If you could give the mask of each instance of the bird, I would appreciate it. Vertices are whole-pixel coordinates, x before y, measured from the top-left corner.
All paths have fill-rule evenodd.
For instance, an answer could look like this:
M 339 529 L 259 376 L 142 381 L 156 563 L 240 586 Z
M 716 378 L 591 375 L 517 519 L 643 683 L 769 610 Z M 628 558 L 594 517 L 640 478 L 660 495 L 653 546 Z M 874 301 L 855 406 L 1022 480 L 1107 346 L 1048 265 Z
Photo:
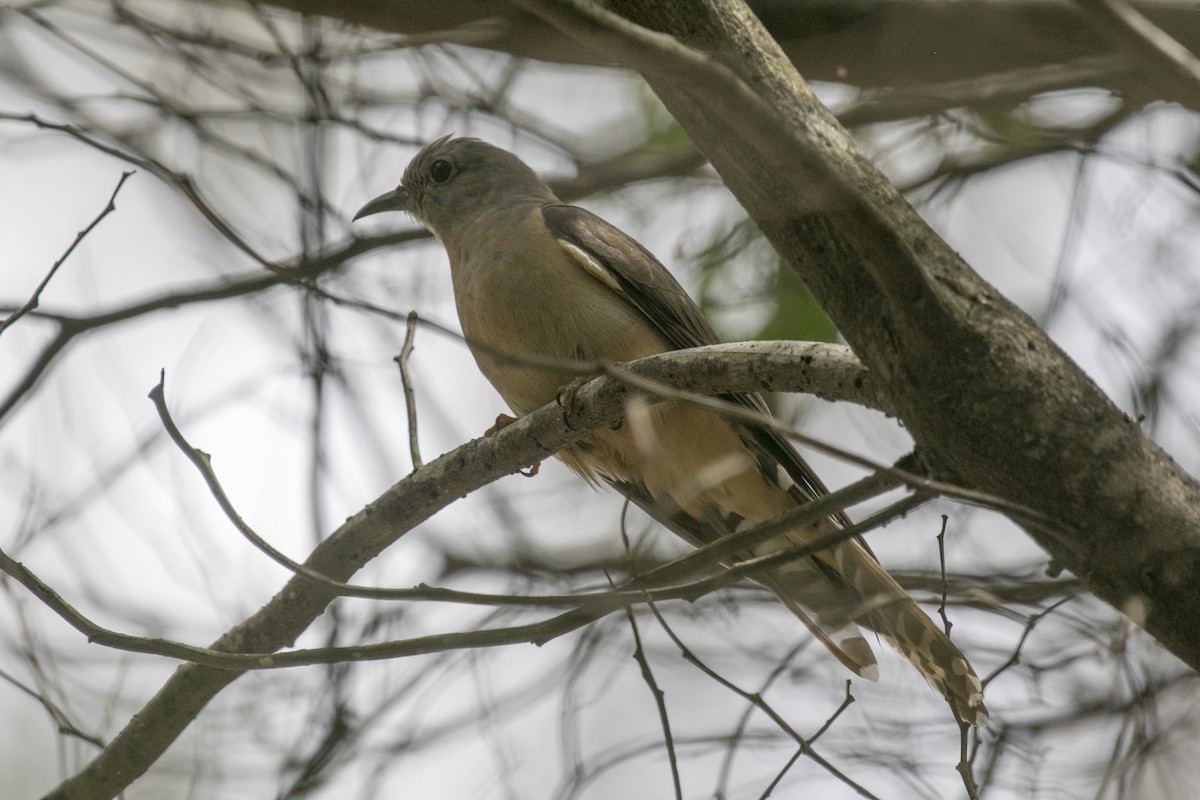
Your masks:
M 645 247 L 610 223 L 583 208 L 563 203 L 531 167 L 512 153 L 476 138 L 446 136 L 429 143 L 411 159 L 398 186 L 363 205 L 353 220 L 385 212 L 407 212 L 437 238 L 448 253 L 455 303 L 463 335 L 481 371 L 518 418 L 554 401 L 580 375 L 567 362 L 625 362 L 669 351 L 718 343 L 718 336 L 675 277 Z M 672 400 L 652 405 L 640 415 L 641 423 L 600 428 L 555 455 L 590 484 L 611 486 L 678 535 L 697 547 L 774 518 L 828 492 L 823 483 L 788 441 L 772 429 L 734 421 L 709 408 Z M 869 681 L 880 678 L 876 657 L 861 629 L 873 630 L 896 648 L 969 725 L 984 726 L 987 721 L 982 685 L 966 656 L 885 570 L 861 538 L 856 537 L 773 568 L 758 576 L 847 669 Z M 748 557 L 772 554 L 845 529 L 850 521 L 840 512 L 816 524 L 795 527 L 744 554 Z M 726 397 L 741 407 L 768 414 L 763 399 L 754 393 Z

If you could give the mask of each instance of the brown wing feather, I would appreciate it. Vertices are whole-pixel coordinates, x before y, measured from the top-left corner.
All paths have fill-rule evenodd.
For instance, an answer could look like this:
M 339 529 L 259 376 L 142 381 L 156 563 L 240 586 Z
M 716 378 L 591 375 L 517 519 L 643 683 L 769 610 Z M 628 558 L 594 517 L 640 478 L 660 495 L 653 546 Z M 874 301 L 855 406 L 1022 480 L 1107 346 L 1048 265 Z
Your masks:
M 951 702 L 962 717 L 975 725 L 987 722 L 979 681 L 956 646 L 891 578 L 860 538 L 814 555 L 813 559 L 832 581 L 845 585 L 848 597 L 859 597 L 862 607 L 850 616 L 883 634 Z M 588 270 L 603 270 L 597 277 L 632 303 L 674 348 L 681 349 L 717 343 L 717 336 L 689 296 L 669 272 L 649 251 L 611 224 L 579 207 L 551 204 L 541 209 L 548 229 L 589 261 Z M 734 425 L 763 473 L 800 502 L 827 493 L 825 486 L 788 441 L 772 431 L 756 427 Z M 783 571 L 762 578 L 835 656 L 855 673 L 874 678 L 876 670 L 870 648 L 851 625 L 845 630 L 822 625 L 797 603 Z M 685 513 L 666 514 L 641 486 L 610 480 L 617 489 L 683 537 L 701 545 L 722 533 Z M 757 394 L 733 394 L 725 397 L 744 407 L 766 413 L 766 406 Z M 850 525 L 846 515 L 837 514 L 830 521 L 839 528 Z M 778 480 L 776 466 L 782 466 L 794 483 Z M 800 544 L 805 540 L 805 532 L 789 532 L 788 538 Z
M 642 245 L 619 229 L 594 214 L 576 206 L 555 204 L 542 207 L 542 213 L 548 229 L 557 237 L 584 251 L 602 265 L 616 280 L 623 294 L 676 350 L 719 343 L 719 339 L 697 306 L 669 271 Z M 788 442 L 776 433 L 759 428 L 746 429 L 748 440 L 756 454 L 782 466 L 796 484 L 805 500 L 828 493 L 823 483 Z M 724 397 L 742 406 L 763 413 L 768 413 L 762 398 L 756 394 L 733 394 Z M 848 525 L 849 521 L 839 514 L 839 524 Z

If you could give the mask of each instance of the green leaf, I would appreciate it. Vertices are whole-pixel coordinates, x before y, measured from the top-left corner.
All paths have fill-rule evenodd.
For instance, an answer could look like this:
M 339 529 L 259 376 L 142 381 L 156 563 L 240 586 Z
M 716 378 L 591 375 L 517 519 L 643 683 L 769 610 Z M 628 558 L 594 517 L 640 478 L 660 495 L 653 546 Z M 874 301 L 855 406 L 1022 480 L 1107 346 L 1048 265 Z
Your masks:
M 767 322 L 754 338 L 765 340 L 788 339 L 828 342 L 837 342 L 838 334 L 834 324 L 821 308 L 812 294 L 793 269 L 781 259 L 777 258 L 773 291 L 774 311 Z

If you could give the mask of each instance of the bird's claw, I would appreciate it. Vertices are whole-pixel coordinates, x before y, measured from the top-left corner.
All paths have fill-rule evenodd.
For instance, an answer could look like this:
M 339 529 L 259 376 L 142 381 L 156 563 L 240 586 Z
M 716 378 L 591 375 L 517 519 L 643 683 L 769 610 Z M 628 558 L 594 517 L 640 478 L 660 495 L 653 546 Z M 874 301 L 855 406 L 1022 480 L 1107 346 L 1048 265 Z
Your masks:
M 494 435 L 504 428 L 517 421 L 516 417 L 501 413 L 497 415 L 494 424 L 486 430 L 483 435 L 486 437 L 490 437 Z
M 596 377 L 589 374 L 575 378 L 560 388 L 556 396 L 556 401 L 562 409 L 563 421 L 567 428 L 574 430 L 574 426 L 571 422 L 571 416 L 573 412 L 574 398 L 579 389 Z
M 501 430 L 517 421 L 516 417 L 501 413 L 496 416 L 495 423 L 484 432 L 484 437 L 491 437 Z M 528 469 L 517 470 L 522 476 L 531 478 L 537 475 L 540 469 L 540 460 L 532 463 Z

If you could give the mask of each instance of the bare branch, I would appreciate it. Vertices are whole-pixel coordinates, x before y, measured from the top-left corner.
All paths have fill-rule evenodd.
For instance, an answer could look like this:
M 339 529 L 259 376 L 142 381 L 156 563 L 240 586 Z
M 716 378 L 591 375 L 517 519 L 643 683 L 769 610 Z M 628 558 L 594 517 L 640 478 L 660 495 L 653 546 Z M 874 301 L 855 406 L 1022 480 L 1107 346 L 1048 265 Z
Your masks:
M 75 249 L 92 230 L 107 216 L 116 209 L 115 202 L 117 195 L 127 179 L 135 173 L 132 171 L 124 171 L 118 181 L 107 203 L 100 213 L 82 230 L 77 234 L 75 239 L 48 271 L 29 299 L 6 318 L 0 322 L 0 334 L 26 314 L 38 308 L 41 294 L 58 270 Z
M 783 731 L 796 742 L 801 752 L 855 792 L 860 797 L 879 799 L 875 795 L 843 772 L 814 750 L 811 743 L 795 731 L 792 727 L 760 694 L 748 692 L 723 676 L 704 662 L 682 641 L 663 617 L 652 601 L 648 606 L 663 630 L 678 648 L 683 658 L 695 666 L 707 676 L 745 700 L 766 715 L 779 729 Z
M 405 339 L 400 354 L 394 359 L 399 366 L 407 416 L 409 446 L 413 469 L 418 469 L 424 464 L 420 453 L 417 423 L 417 409 L 412 381 L 408 366 L 408 362 L 413 350 L 416 325 L 418 318 L 416 311 L 411 311 L 407 318 Z
M 555 617 L 531 624 L 458 633 L 447 633 L 375 644 L 293 650 L 282 653 L 226 650 L 221 644 L 239 629 L 234 629 L 208 648 L 163 639 L 126 634 L 103 627 L 76 609 L 33 572 L 0 550 L 0 570 L 17 580 L 51 610 L 94 643 L 130 652 L 162 656 L 232 673 L 336 663 L 393 659 L 455 650 L 525 643 L 541 645 L 633 603 L 682 598 L 693 600 L 709 592 L 845 542 L 910 511 L 912 500 L 900 502 L 847 528 L 768 555 L 743 560 L 710 578 L 682 584 L 675 582 L 726 557 L 732 543 L 723 539 L 638 577 L 616 591 L 570 597 L 575 608 Z M 773 521 L 739 532 L 737 543 L 745 548 L 774 537 L 798 525 L 828 516 L 830 506 L 844 498 L 829 494 Z M 297 584 L 306 574 L 293 578 L 290 602 L 302 601 Z M 849 489 L 860 491 L 866 486 L 878 486 L 878 478 L 870 478 Z M 258 630 L 251 632 L 269 637 L 274 631 Z M 655 587 L 667 581 L 671 581 L 664 590 Z M 259 614 L 272 608 L 270 603 Z
M 806 741 L 809 746 L 814 743 L 840 718 L 843 713 L 855 700 L 851 691 L 852 681 L 848 679 L 845 682 L 845 696 L 840 706 L 828 717 L 823 725 Z M 767 800 L 784 777 L 799 758 L 805 754 L 805 748 L 802 746 L 797 749 L 790 759 L 786 762 L 760 796 L 758 800 Z
M 631 608 L 625 608 L 625 614 L 630 626 L 634 642 L 634 658 L 638 664 L 642 677 L 650 691 L 654 700 L 662 727 L 668 762 L 671 773 L 675 799 L 682 800 L 683 796 L 679 767 L 664 694 L 656 681 L 643 647 L 635 616 Z
M 1085 58 L 1060 64 L 1050 64 L 1019 68 L 1011 71 L 900 89 L 881 89 L 865 93 L 856 103 L 836 114 L 839 120 L 846 128 L 921 116 L 941 114 L 956 108 L 979 110 L 1023 102 L 1038 94 L 1072 88 L 1101 85 L 1108 81 L 1102 79 L 1127 75 L 1133 71 L 1134 59 L 1121 55 L 1106 55 Z
M 783 257 L 793 266 L 854 348 L 899 405 L 897 412 L 914 438 L 957 481 L 1040 509 L 1041 513 L 1071 520 L 1071 533 L 1060 537 L 1043 525 L 1021 523 L 1037 542 L 1116 609 L 1133 597 L 1146 598 L 1145 628 L 1188 663 L 1200 665 L 1200 582 L 1193 579 L 1200 561 L 1200 485 L 1146 436 L 1030 318 L 971 269 L 909 206 L 823 107 L 755 17 L 736 0 L 691 0 L 665 5 L 639 0 L 611 0 L 627 18 L 574 0 L 525 0 L 525 5 L 572 36 L 603 47 L 641 72 Z M 1102 463 L 1127 480 L 1097 482 L 1091 465 Z
M 428 237 L 426 232 L 405 231 L 371 238 L 350 240 L 318 258 L 303 257 L 277 265 L 269 271 L 232 277 L 224 277 L 187 289 L 167 292 L 160 295 L 84 316 L 38 311 L 31 312 L 30 318 L 50 320 L 58 324 L 58 332 L 42 349 L 0 403 L 0 421 L 7 417 L 29 394 L 46 375 L 62 352 L 82 335 L 156 312 L 250 295 L 282 285 L 294 285 L 308 289 L 313 278 L 340 268 L 350 260 L 376 248 Z
M 1166 97 L 1179 101 L 1194 110 L 1200 110 L 1200 59 L 1123 0 L 1075 0 L 1088 14 L 1088 18 L 1117 44 L 1143 62 L 1149 71 L 1162 78 L 1165 85 L 1171 87 Z
M 234 508 L 211 465 L 210 455 L 188 443 L 171 416 L 165 400 L 165 373 L 149 395 L 170 438 L 198 470 L 219 507 L 243 537 L 278 564 L 343 596 L 395 600 L 439 600 L 475 604 L 528 605 L 575 605 L 582 599 L 578 596 L 539 597 L 511 597 L 424 587 L 413 589 L 390 589 L 353 585 L 333 579 L 285 556 L 253 530 Z M 812 343 L 749 343 L 745 345 L 719 345 L 671 353 L 641 361 L 617 373 L 619 378 L 661 397 L 699 403 L 706 399 L 691 392 L 682 392 L 664 384 L 638 377 L 638 371 L 669 374 L 680 365 L 689 382 L 700 385 L 717 379 L 717 369 L 688 369 L 688 361 L 702 361 L 713 356 L 729 361 L 731 355 L 770 354 L 786 364 L 788 351 L 800 345 L 799 359 L 811 369 L 813 356 L 824 350 L 828 356 L 828 373 L 837 381 L 842 371 L 853 368 L 853 360 L 843 348 Z M 830 509 L 839 510 L 904 480 L 927 495 L 938 490 L 953 495 L 961 491 L 899 469 L 878 465 L 879 474 L 806 505 L 796 511 L 803 519 L 786 516 L 783 525 L 818 519 Z M 780 525 L 760 530 L 757 526 L 737 533 L 692 555 L 707 554 L 715 562 L 771 537 Z M 723 413 L 726 409 L 744 414 L 744 420 L 753 424 L 770 425 L 786 435 L 801 438 L 821 448 L 827 446 L 759 414 L 748 414 L 724 402 L 714 407 Z M 872 464 L 836 448 L 831 449 L 868 466 Z M 985 505 L 990 498 L 970 496 Z M 730 391 L 718 383 L 715 391 Z M 469 451 L 471 444 L 459 449 Z

